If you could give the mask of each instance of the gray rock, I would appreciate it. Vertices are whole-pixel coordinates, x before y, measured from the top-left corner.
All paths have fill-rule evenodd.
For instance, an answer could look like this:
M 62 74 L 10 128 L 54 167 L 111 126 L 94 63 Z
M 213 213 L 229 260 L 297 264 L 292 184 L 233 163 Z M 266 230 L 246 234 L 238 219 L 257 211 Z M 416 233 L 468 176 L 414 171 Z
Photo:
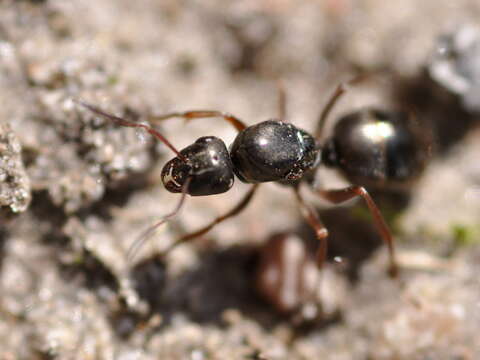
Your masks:
M 0 123 L 0 207 L 7 207 L 10 212 L 19 213 L 26 210 L 31 200 L 31 195 L 30 180 L 25 170 L 21 155 L 22 148 L 19 140 L 7 123 L 4 124 Z

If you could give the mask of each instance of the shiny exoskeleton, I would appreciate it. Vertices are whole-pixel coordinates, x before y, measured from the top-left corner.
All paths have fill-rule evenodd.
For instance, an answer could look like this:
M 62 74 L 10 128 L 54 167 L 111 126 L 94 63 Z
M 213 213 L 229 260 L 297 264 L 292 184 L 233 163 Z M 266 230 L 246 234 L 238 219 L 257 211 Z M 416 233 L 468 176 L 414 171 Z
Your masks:
M 252 183 L 288 180 L 298 180 L 302 178 L 304 173 L 314 168 L 319 160 L 319 150 L 315 148 L 315 139 L 308 133 L 288 123 L 276 120 L 269 120 L 244 129 L 238 134 L 231 148 L 231 156 L 235 173 L 241 181 Z
M 252 183 L 299 180 L 308 172 L 322 163 L 327 166 L 339 168 L 352 183 L 376 187 L 394 187 L 408 184 L 420 175 L 429 157 L 430 139 L 418 123 L 404 112 L 398 111 L 390 111 L 374 108 L 366 108 L 342 117 L 335 126 L 332 136 L 326 140 L 323 147 L 317 144 L 313 136 L 289 123 L 276 120 L 268 120 L 246 128 L 239 133 L 232 144 L 229 154 L 223 141 L 215 137 L 204 137 L 179 152 L 187 159 L 186 164 L 176 156 L 166 164 L 162 172 L 162 179 L 165 186 L 170 192 L 181 192 L 182 186 L 188 177 L 192 179 L 186 193 L 195 196 L 213 195 L 228 191 L 233 184 L 233 173 L 243 182 Z
M 317 266 L 321 267 L 326 257 L 327 247 L 325 239 L 328 233 L 318 217 L 317 212 L 301 197 L 300 188 L 306 175 L 322 164 L 337 167 L 355 186 L 336 190 L 313 189 L 318 195 L 335 204 L 360 196 L 364 199 L 373 216 L 374 223 L 389 249 L 391 275 L 396 273 L 393 239 L 390 231 L 375 203 L 363 186 L 395 186 L 408 183 L 420 173 L 424 167 L 430 150 L 430 143 L 415 119 L 402 112 L 368 108 L 346 115 L 338 121 L 330 138 L 321 141 L 325 120 L 338 99 L 345 91 L 345 85 L 341 84 L 332 96 L 322 112 L 315 136 L 287 122 L 279 120 L 268 120 L 248 127 L 233 115 L 217 111 L 190 111 L 149 117 L 149 121 L 159 121 L 180 116 L 188 120 L 203 118 L 220 117 L 235 127 L 238 133 L 229 151 L 222 140 L 212 136 L 199 138 L 195 143 L 179 151 L 159 132 L 153 127 L 111 115 L 92 105 L 76 101 L 89 110 L 122 126 L 143 128 L 170 148 L 177 155 L 165 165 L 162 171 L 162 180 L 166 190 L 183 194 L 176 209 L 147 230 L 134 244 L 131 250 L 138 248 L 153 231 L 178 213 L 187 194 L 194 196 L 214 195 L 228 191 L 234 183 L 234 174 L 243 182 L 254 184 L 241 201 L 228 212 L 197 231 L 179 238 L 167 251 L 179 244 L 203 235 L 217 224 L 241 212 L 251 200 L 260 183 L 273 182 L 292 185 L 298 203 L 304 217 L 314 230 L 320 243 L 317 253 Z M 280 114 L 286 113 L 281 105 Z
M 185 163 L 178 156 L 169 161 L 162 170 L 162 181 L 167 190 L 174 192 L 181 192 L 186 179 L 190 177 L 191 181 L 186 191 L 193 196 L 198 196 L 218 194 L 229 190 L 233 183 L 233 172 L 242 181 L 248 183 L 256 183 L 276 181 L 300 180 L 304 174 L 315 167 L 319 161 L 320 152 L 315 146 L 315 139 L 305 131 L 298 128 L 291 124 L 276 120 L 269 120 L 247 127 L 239 132 L 231 147 L 229 155 L 222 140 L 214 137 L 204 137 L 179 152 L 187 158 Z
M 186 192 L 193 196 L 202 196 L 222 193 L 227 191 L 232 187 L 234 180 L 233 165 L 228 151 L 223 141 L 213 136 L 199 138 L 194 144 L 192 144 L 179 152 L 185 157 L 186 161 L 181 160 L 178 156 L 172 159 L 162 168 L 162 180 L 165 187 L 168 191 L 182 193 L 182 188 L 188 178 L 192 178 Z
M 391 188 L 407 186 L 411 181 L 416 179 L 424 169 L 430 154 L 431 139 L 428 131 L 421 127 L 417 121 L 404 112 L 400 111 L 388 111 L 376 108 L 366 108 L 359 111 L 351 113 L 340 118 L 335 127 L 331 138 L 326 140 L 323 147 L 322 156 L 323 163 L 327 166 L 339 168 L 352 183 L 375 188 Z

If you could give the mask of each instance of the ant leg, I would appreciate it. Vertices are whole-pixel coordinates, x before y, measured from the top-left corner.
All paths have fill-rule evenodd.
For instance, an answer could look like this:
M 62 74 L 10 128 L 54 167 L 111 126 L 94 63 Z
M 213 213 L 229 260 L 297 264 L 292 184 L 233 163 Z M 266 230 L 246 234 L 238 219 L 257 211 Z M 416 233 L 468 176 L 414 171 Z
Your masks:
M 81 100 L 73 99 L 74 102 L 82 106 L 92 112 L 121 126 L 127 127 L 131 127 L 142 128 L 162 142 L 174 152 L 178 158 L 179 158 L 184 162 L 186 162 L 186 158 L 164 137 L 161 133 L 148 125 L 131 121 L 125 119 L 108 113 L 104 111 L 96 106 L 89 104 Z
M 216 225 L 238 214 L 245 209 L 250 202 L 252 198 L 259 186 L 258 184 L 252 186 L 242 199 L 235 207 L 225 214 L 216 218 L 212 222 L 200 229 L 194 232 L 185 235 L 176 240 L 173 244 L 168 247 L 163 253 L 166 254 L 173 250 L 177 246 L 185 242 L 187 242 L 201 236 L 206 233 L 210 230 Z
M 360 196 L 364 199 L 373 217 L 374 223 L 383 240 L 388 247 L 389 255 L 389 260 L 390 262 L 388 271 L 391 277 L 395 277 L 398 272 L 398 268 L 395 255 L 394 242 L 391 232 L 380 211 L 375 203 L 364 187 L 358 186 L 351 186 L 344 189 L 334 190 L 314 190 L 325 199 L 335 204 L 341 203 L 349 200 L 355 197 Z
M 302 214 L 309 224 L 314 230 L 319 241 L 319 245 L 316 254 L 316 258 L 317 266 L 320 270 L 322 268 L 327 256 L 327 251 L 328 245 L 327 243 L 328 231 L 322 223 L 319 218 L 317 213 L 314 208 L 308 205 L 302 197 L 297 186 L 294 190 L 296 197 L 301 209 Z
M 162 217 L 160 221 L 151 226 L 142 233 L 134 242 L 130 247 L 127 253 L 127 262 L 130 263 L 136 255 L 138 251 L 160 226 L 167 222 L 177 215 L 183 206 L 186 198 L 188 187 L 190 183 L 192 178 L 188 177 L 182 187 L 181 197 L 174 210 L 168 214 Z
M 147 118 L 150 122 L 162 121 L 170 118 L 179 117 L 183 118 L 188 121 L 193 119 L 202 118 L 207 118 L 220 117 L 231 124 L 235 129 L 239 132 L 243 130 L 247 127 L 245 123 L 231 114 L 225 112 L 206 110 L 192 110 L 194 111 L 178 112 L 170 113 L 162 115 L 152 115 Z
M 317 128 L 315 133 L 315 137 L 318 141 L 321 136 L 327 119 L 333 108 L 338 102 L 341 97 L 347 90 L 349 86 L 354 85 L 364 80 L 365 76 L 360 75 L 346 82 L 343 82 L 338 85 L 335 90 L 330 97 L 327 103 L 323 109 L 320 115 L 318 122 Z
M 284 121 L 286 121 L 286 115 L 287 97 L 284 84 L 283 81 L 279 80 L 277 81 L 278 103 L 278 112 L 279 120 Z

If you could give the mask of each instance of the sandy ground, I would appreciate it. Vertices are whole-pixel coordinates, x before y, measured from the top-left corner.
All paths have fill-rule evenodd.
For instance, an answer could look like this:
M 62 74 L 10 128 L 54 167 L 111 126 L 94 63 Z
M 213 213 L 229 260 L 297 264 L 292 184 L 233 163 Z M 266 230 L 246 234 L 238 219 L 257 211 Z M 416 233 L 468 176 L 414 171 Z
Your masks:
M 0 359 L 480 359 L 479 239 L 480 187 L 480 131 L 478 123 L 480 76 L 480 30 L 474 26 L 480 17 L 480 3 L 475 0 L 444 1 L 314 0 L 177 1 L 173 0 L 29 1 L 2 0 L 0 10 Z M 313 133 L 321 110 L 337 84 L 359 74 L 370 74 L 369 81 L 351 88 L 332 113 L 326 132 L 340 115 L 366 106 L 401 107 L 413 112 L 426 131 L 433 132 L 435 151 L 422 177 L 405 193 L 374 192 L 374 196 L 395 233 L 401 272 L 395 281 L 386 276 L 386 253 L 361 202 L 334 209 L 310 195 L 330 233 L 330 261 L 323 273 L 319 299 L 326 316 L 306 326 L 280 313 L 256 292 L 253 285 L 259 250 L 272 234 L 284 231 L 300 233 L 308 243 L 313 235 L 303 222 L 292 192 L 287 187 L 265 183 L 246 211 L 194 242 L 178 247 L 164 261 L 157 255 L 179 235 L 192 231 L 231 208 L 249 188 L 237 180 L 232 190 L 219 196 L 188 198 L 181 214 L 157 232 L 132 261 L 127 261 L 127 250 L 142 231 L 174 207 L 180 195 L 169 193 L 159 184 L 162 165 L 173 155 L 144 132 L 118 127 L 75 105 L 71 98 L 82 99 L 134 120 L 144 120 L 145 115 L 196 109 L 226 110 L 250 124 L 279 116 L 278 83 L 284 84 L 287 96 L 287 120 Z M 219 118 L 185 122 L 173 119 L 161 124 L 162 132 L 180 149 L 202 136 L 215 134 L 230 145 L 236 132 Z M 347 183 L 335 171 L 320 169 L 315 177 L 318 187 L 340 187 Z

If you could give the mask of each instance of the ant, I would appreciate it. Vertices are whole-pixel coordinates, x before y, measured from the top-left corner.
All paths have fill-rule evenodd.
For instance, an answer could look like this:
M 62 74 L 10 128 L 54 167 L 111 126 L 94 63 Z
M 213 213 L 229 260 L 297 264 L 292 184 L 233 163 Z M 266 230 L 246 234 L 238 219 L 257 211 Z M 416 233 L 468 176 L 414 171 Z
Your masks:
M 321 222 L 315 209 L 305 201 L 300 191 L 304 179 L 322 164 L 340 169 L 356 185 L 334 190 L 312 189 L 315 193 L 332 203 L 339 204 L 356 197 L 364 199 L 372 215 L 375 226 L 388 248 L 389 256 L 389 274 L 394 277 L 397 272 L 393 237 L 381 213 L 364 186 L 375 184 L 404 183 L 418 174 L 424 163 L 425 154 L 420 132 L 413 126 L 406 113 L 399 111 L 388 111 L 375 108 L 366 108 L 342 117 L 335 126 L 331 137 L 324 142 L 320 141 L 326 121 L 332 109 L 349 86 L 358 82 L 356 78 L 346 83 L 340 83 L 329 99 L 320 116 L 315 136 L 285 121 L 285 94 L 282 87 L 279 92 L 280 119 L 272 119 L 249 126 L 232 114 L 218 111 L 198 110 L 149 116 L 148 121 L 153 122 L 174 118 L 189 120 L 204 118 L 221 118 L 233 126 L 238 133 L 229 151 L 222 139 L 212 136 L 201 137 L 192 144 L 179 151 L 157 130 L 149 125 L 128 120 L 108 113 L 95 106 L 80 100 L 73 100 L 93 113 L 122 126 L 144 129 L 171 149 L 176 156 L 163 166 L 161 177 L 164 186 L 169 192 L 180 193 L 181 197 L 175 209 L 145 231 L 132 245 L 127 256 L 131 258 L 156 229 L 176 215 L 182 207 L 187 195 L 196 196 L 214 195 L 228 191 L 233 185 L 235 175 L 243 182 L 253 185 L 236 206 L 201 229 L 178 238 L 163 254 L 169 253 L 176 246 L 205 234 L 216 225 L 238 214 L 247 206 L 263 182 L 275 182 L 291 186 L 297 202 L 305 219 L 314 230 L 319 243 L 316 255 L 316 264 L 320 269 L 326 260 L 328 231 Z
M 319 309 L 317 305 L 316 292 L 318 288 L 319 271 L 303 240 L 293 232 L 273 234 L 261 247 L 259 251 L 259 259 L 254 276 L 254 282 L 257 293 L 267 302 L 271 304 L 280 314 L 291 316 L 294 322 L 301 323 L 305 320 L 319 317 Z

